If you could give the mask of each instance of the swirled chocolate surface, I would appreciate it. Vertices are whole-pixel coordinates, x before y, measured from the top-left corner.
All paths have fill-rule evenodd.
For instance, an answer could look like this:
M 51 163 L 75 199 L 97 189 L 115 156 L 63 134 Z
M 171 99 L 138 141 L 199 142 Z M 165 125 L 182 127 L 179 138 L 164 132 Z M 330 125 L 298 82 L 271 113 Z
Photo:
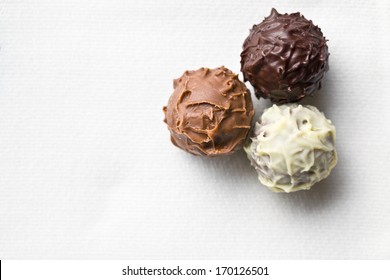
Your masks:
M 276 103 L 296 102 L 308 95 L 312 95 L 321 88 L 321 81 L 329 68 L 328 63 L 328 59 L 329 55 L 325 37 L 323 35 L 320 28 L 305 18 L 300 13 L 284 14 L 280 14 L 273 8 L 270 15 L 258 25 L 254 25 L 243 45 L 243 50 L 241 54 L 241 71 L 243 72 L 245 81 L 249 81 L 255 89 L 255 93 L 257 97 L 269 98 Z
M 165 116 L 165 120 L 171 135 L 171 140 L 174 145 L 194 155 L 211 156 L 229 154 L 242 147 L 250 129 L 254 112 L 249 90 L 245 86 L 232 71 L 222 66 L 215 69 L 203 68 L 193 71 L 186 71 L 180 78 L 173 80 L 174 91 L 169 100 L 168 105 L 163 108 Z
M 256 122 L 253 134 L 248 143 L 244 148 L 252 165 L 257 171 L 260 182 L 274 192 L 292 192 L 300 190 L 308 190 L 316 183 L 328 177 L 331 171 L 337 165 L 337 155 L 335 147 L 335 141 L 336 133 L 334 125 L 314 106 L 304 106 L 294 103 L 279 106 L 275 105 L 265 110 L 258 122 Z

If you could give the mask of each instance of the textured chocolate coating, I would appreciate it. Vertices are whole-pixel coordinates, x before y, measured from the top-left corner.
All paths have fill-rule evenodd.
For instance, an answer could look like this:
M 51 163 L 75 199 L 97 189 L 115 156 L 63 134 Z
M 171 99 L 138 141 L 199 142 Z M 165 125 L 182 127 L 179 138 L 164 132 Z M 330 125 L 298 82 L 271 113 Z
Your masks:
M 168 105 L 163 108 L 165 115 L 165 121 L 171 134 L 171 140 L 174 145 L 194 155 L 211 156 L 229 154 L 242 147 L 250 129 L 254 112 L 249 90 L 246 88 L 245 84 L 238 79 L 237 75 L 233 73 L 228 69 L 223 66 L 215 69 L 202 68 L 194 71 L 187 71 L 179 78 L 173 81 L 174 91 L 169 100 Z
M 325 73 L 329 70 L 328 61 L 329 54 L 326 40 L 318 26 L 313 25 L 312 21 L 306 19 L 299 13 L 287 14 L 281 15 L 273 8 L 270 15 L 258 25 L 254 25 L 243 45 L 243 50 L 241 54 L 241 71 L 243 72 L 245 81 L 249 81 L 255 89 L 255 93 L 257 97 L 269 98 L 274 102 L 278 103 L 295 102 L 300 100 L 306 96 L 311 95 L 321 88 L 321 81 Z
M 296 103 L 292 103 L 279 106 L 275 105 L 265 110 L 258 122 L 256 122 L 252 137 L 244 148 L 252 165 L 257 171 L 260 182 L 274 192 L 293 192 L 301 190 L 308 190 L 316 183 L 328 177 L 331 171 L 337 165 L 337 155 L 335 147 L 335 141 L 336 133 L 334 125 L 314 106 L 303 106 Z

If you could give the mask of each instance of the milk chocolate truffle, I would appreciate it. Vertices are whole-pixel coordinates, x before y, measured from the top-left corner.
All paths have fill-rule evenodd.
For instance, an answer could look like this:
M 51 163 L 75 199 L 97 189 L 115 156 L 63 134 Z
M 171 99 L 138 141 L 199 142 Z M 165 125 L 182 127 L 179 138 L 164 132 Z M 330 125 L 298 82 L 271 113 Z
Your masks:
M 259 121 L 255 125 L 253 136 L 244 148 L 251 163 L 257 171 L 260 182 L 274 192 L 291 192 L 310 189 L 312 185 L 328 176 L 337 163 L 337 156 L 334 144 L 335 140 L 335 128 L 329 120 L 316 108 L 312 106 L 304 106 L 296 104 L 288 104 L 279 106 L 275 105 L 269 109 L 265 110 Z
M 244 81 L 249 81 L 255 89 L 255 93 L 257 97 L 269 98 L 274 102 L 279 103 L 296 102 L 308 95 L 312 95 L 321 88 L 321 81 L 329 68 L 328 63 L 328 59 L 329 55 L 325 37 L 323 35 L 320 28 L 305 18 L 300 13 L 284 14 L 280 14 L 273 8 L 270 15 L 258 25 L 254 25 L 243 45 L 243 50 L 241 54 L 241 70 L 244 76 Z
M 215 69 L 203 68 L 193 71 L 187 71 L 179 78 L 173 81 L 174 91 L 169 100 L 168 105 L 163 108 L 165 116 L 165 120 L 171 135 L 171 140 L 174 145 L 194 155 L 208 156 L 227 155 L 242 147 L 250 129 L 254 112 L 249 90 L 246 88 L 245 84 L 238 79 L 237 75 L 233 73 L 228 69 L 223 66 Z

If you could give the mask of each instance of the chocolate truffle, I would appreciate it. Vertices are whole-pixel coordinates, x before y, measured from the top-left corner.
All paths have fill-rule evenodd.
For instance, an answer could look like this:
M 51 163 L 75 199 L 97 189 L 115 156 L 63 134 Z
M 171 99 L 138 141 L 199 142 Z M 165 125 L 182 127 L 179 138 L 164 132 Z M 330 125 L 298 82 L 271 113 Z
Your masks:
M 229 154 L 242 147 L 250 129 L 254 112 L 249 90 L 246 88 L 245 84 L 238 79 L 238 75 L 223 66 L 215 69 L 203 68 L 193 71 L 187 71 L 179 78 L 173 81 L 174 91 L 169 100 L 168 105 L 163 108 L 165 116 L 165 120 L 171 135 L 171 140 L 174 145 L 194 155 L 209 156 L 213 156 Z
M 254 25 L 243 45 L 243 50 L 241 54 L 241 70 L 244 76 L 244 81 L 249 81 L 255 89 L 255 93 L 257 97 L 269 98 L 272 102 L 280 103 L 295 102 L 300 100 L 306 96 L 311 95 L 321 88 L 321 81 L 329 68 L 328 63 L 328 59 L 329 55 L 325 37 L 323 35 L 320 28 L 305 18 L 300 13 L 284 14 L 280 14 L 273 8 L 270 15 L 258 25 Z
M 258 173 L 258 177 L 261 183 L 273 191 L 278 192 L 291 192 L 310 189 L 312 185 L 328 176 L 337 162 L 337 156 L 334 144 L 335 138 L 335 128 L 329 120 L 316 108 L 312 106 L 304 106 L 296 104 L 287 104 L 279 106 L 274 105 L 270 108 L 266 109 L 260 119 L 255 125 L 253 136 L 244 148 L 251 163 L 255 168 Z

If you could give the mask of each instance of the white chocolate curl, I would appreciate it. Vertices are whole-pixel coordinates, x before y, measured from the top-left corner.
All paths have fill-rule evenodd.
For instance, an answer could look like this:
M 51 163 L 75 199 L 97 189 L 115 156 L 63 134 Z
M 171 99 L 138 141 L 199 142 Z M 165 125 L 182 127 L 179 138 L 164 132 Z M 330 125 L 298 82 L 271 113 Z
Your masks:
M 335 128 L 329 120 L 316 107 L 310 106 L 304 106 L 296 104 L 288 104 L 279 106 L 275 105 L 265 110 L 259 121 L 255 124 L 254 135 L 251 140 L 244 148 L 251 163 L 257 171 L 260 182 L 274 192 L 284 192 L 288 193 L 300 190 L 308 190 L 317 182 L 324 179 L 329 175 L 331 170 L 337 164 L 337 154 L 334 146 L 335 136 Z

